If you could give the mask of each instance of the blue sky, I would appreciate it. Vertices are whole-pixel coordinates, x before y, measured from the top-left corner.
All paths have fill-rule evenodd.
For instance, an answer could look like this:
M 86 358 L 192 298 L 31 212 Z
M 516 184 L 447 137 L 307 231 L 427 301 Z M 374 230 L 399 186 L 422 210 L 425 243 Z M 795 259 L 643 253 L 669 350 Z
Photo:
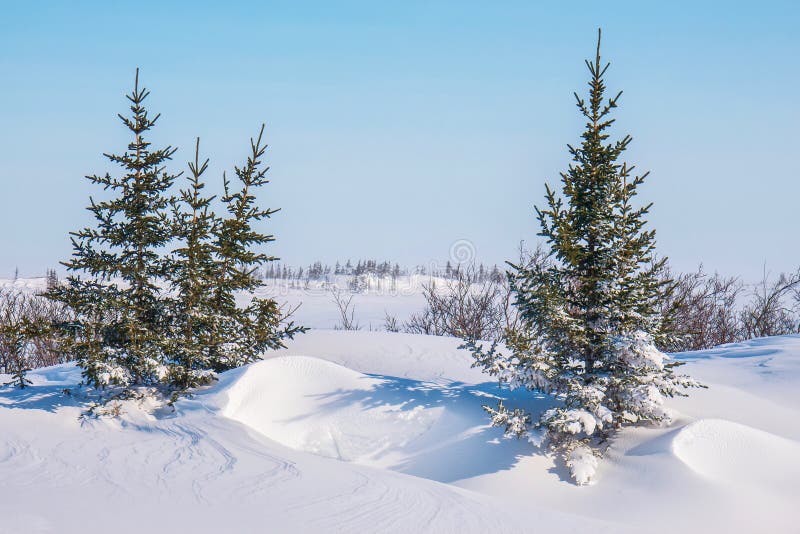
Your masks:
M 577 142 L 582 125 L 571 92 L 584 91 L 587 74 L 582 60 L 592 55 L 597 26 L 604 28 L 604 56 L 613 62 L 606 79 L 610 90 L 624 89 L 615 132 L 635 137 L 626 159 L 652 174 L 640 197 L 655 203 L 650 223 L 658 230 L 659 249 L 679 269 L 690 269 L 702 261 L 709 269 L 756 279 L 765 265 L 774 272 L 800 266 L 800 171 L 797 166 L 800 68 L 800 9 L 796 2 L 602 2 L 212 2 L 111 4 L 107 2 L 4 2 L 0 3 L 0 188 L 0 276 L 36 275 L 70 255 L 67 232 L 88 223 L 87 198 L 96 193 L 82 176 L 109 170 L 101 152 L 122 151 L 128 139 L 115 114 L 126 110 L 123 94 L 131 88 L 135 67 L 151 92 L 150 110 L 163 113 L 152 142 L 179 146 L 174 168 L 185 168 L 196 135 L 211 160 L 209 180 L 218 187 L 222 172 L 245 158 L 248 139 L 266 121 L 272 182 L 262 193 L 263 205 L 283 209 L 263 227 L 278 236 L 272 250 L 290 264 L 362 257 L 386 258 L 409 265 L 447 257 L 451 243 L 464 238 L 474 243 L 479 259 L 491 263 L 513 258 L 519 240 L 537 240 L 533 205 L 542 203 L 545 181 L 554 184 L 569 161 L 565 144 Z

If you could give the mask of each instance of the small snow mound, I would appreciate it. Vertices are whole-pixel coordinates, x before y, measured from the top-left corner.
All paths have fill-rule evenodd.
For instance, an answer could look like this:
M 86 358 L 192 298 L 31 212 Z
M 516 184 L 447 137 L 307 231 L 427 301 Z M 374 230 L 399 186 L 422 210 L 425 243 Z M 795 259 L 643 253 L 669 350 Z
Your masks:
M 701 419 L 684 427 L 674 435 L 671 446 L 673 454 L 694 471 L 709 478 L 733 484 L 742 484 L 776 488 L 795 488 L 800 478 L 800 443 L 744 425 L 721 419 Z
M 292 448 L 348 461 L 369 461 L 388 451 L 405 445 L 428 430 L 440 418 L 441 408 L 415 405 L 412 399 L 386 387 L 386 381 L 378 377 L 363 374 L 324 360 L 310 357 L 294 356 L 273 358 L 251 365 L 226 387 L 227 401 L 222 407 L 222 414 L 242 423 L 271 439 Z

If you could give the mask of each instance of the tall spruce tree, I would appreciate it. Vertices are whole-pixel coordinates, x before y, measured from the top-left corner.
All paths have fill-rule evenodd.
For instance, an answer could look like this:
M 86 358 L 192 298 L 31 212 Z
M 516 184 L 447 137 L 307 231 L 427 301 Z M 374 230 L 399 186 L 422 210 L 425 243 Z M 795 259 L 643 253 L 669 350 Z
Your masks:
M 227 215 L 215 219 L 210 229 L 211 242 L 207 244 L 213 252 L 213 287 L 204 303 L 209 307 L 208 322 L 204 343 L 207 354 L 205 358 L 211 370 L 219 372 L 258 360 L 265 350 L 284 347 L 283 340 L 306 330 L 285 319 L 281 309 L 274 299 L 253 296 L 263 283 L 257 272 L 259 267 L 279 259 L 259 251 L 260 247 L 274 241 L 274 236 L 260 233 L 254 225 L 276 213 L 278 209 L 263 209 L 258 206 L 255 192 L 268 182 L 266 175 L 269 169 L 262 162 L 267 147 L 263 142 L 264 124 L 256 140 L 250 139 L 250 153 L 244 166 L 234 168 L 239 188 L 234 190 L 229 180 L 224 176 L 224 194 L 221 199 Z M 237 305 L 237 294 L 248 294 L 254 297 L 244 306 Z
M 130 116 L 118 115 L 133 138 L 123 154 L 104 154 L 108 159 L 123 169 L 119 175 L 90 175 L 87 180 L 111 193 L 109 200 L 90 200 L 89 210 L 95 218 L 95 225 L 72 233 L 73 259 L 63 263 L 69 271 L 86 273 L 88 279 L 72 274 L 65 284 L 50 289 L 49 296 L 68 305 L 75 313 L 76 321 L 70 325 L 66 348 L 76 357 L 88 383 L 100 386 L 111 384 L 126 386 L 158 383 L 168 380 L 164 346 L 169 320 L 167 302 L 162 296 L 157 282 L 168 273 L 170 265 L 162 250 L 173 239 L 168 208 L 174 203 L 168 192 L 176 177 L 165 170 L 165 164 L 176 151 L 171 147 L 154 149 L 144 136 L 156 123 L 159 116 L 151 117 L 143 104 L 150 92 L 140 87 L 137 68 L 133 92 L 126 96 L 130 103 Z
M 610 116 L 622 93 L 607 99 L 604 77 L 609 65 L 601 63 L 599 31 L 595 60 L 586 62 L 590 75 L 588 100 L 575 96 L 578 108 L 586 122 L 580 146 L 568 146 L 572 161 L 567 171 L 561 174 L 561 194 L 546 186 L 546 207 L 536 209 L 541 232 L 550 248 L 549 261 L 530 265 L 513 265 L 508 277 L 524 328 L 506 335 L 504 350 L 495 345 L 486 350 L 474 341 L 466 343 L 476 358 L 476 364 L 508 385 L 552 394 L 562 403 L 536 418 L 520 409 L 510 410 L 501 403 L 498 407 L 485 407 L 492 417 L 493 424 L 505 427 L 508 434 L 528 437 L 538 444 L 548 444 L 561 454 L 577 482 L 586 484 L 593 476 L 599 454 L 610 433 L 624 425 L 642 422 L 660 423 L 670 419 L 663 405 L 666 396 L 683 395 L 682 388 L 699 384 L 673 372 L 677 365 L 655 347 L 669 339 L 668 318 L 660 314 L 658 303 L 673 287 L 662 275 L 666 259 L 655 258 L 655 231 L 645 229 L 650 204 L 635 208 L 633 201 L 647 174 L 633 175 L 633 167 L 619 160 L 631 141 L 630 135 L 616 141 L 609 140 L 609 129 L 615 121 Z
M 217 324 L 213 301 L 213 296 L 218 280 L 219 263 L 215 255 L 216 250 L 212 239 L 220 222 L 210 206 L 216 197 L 204 195 L 205 185 L 201 178 L 208 168 L 208 159 L 200 161 L 199 137 L 196 141 L 194 161 L 188 163 L 190 173 L 187 187 L 181 190 L 177 201 L 173 207 L 174 234 L 179 245 L 173 252 L 169 279 L 175 293 L 172 312 L 173 334 L 170 338 L 172 359 L 171 372 L 174 385 L 180 389 L 196 386 L 210 378 L 209 372 L 213 367 L 209 352 Z

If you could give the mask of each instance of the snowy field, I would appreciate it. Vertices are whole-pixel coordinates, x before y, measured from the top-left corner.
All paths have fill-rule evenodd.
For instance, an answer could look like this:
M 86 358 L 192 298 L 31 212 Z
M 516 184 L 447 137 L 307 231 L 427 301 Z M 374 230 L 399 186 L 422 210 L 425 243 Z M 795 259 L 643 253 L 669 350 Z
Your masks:
M 676 356 L 688 363 L 683 369 L 710 387 L 669 403 L 676 419 L 669 428 L 624 430 L 610 448 L 595 484 L 580 488 L 548 457 L 526 442 L 503 439 L 501 429 L 489 428 L 481 404 L 510 396 L 470 365 L 472 360 L 455 339 L 381 332 L 385 312 L 403 319 L 424 305 L 416 281 L 408 278 L 401 290 L 374 290 L 355 296 L 355 317 L 365 329 L 357 332 L 334 331 L 338 313 L 326 288 L 267 287 L 280 300 L 303 305 L 296 314 L 297 321 L 315 328 L 261 362 L 223 374 L 220 381 L 170 409 L 127 401 L 119 418 L 79 419 L 86 394 L 77 386 L 81 373 L 71 364 L 31 372 L 33 387 L 24 390 L 0 389 L 0 533 L 194 532 L 800 532 L 797 510 L 800 493 L 800 336 L 769 338 Z M 548 399 L 530 399 L 515 393 L 514 404 L 541 411 Z M 19 281 L 15 285 L 36 288 L 40 281 Z

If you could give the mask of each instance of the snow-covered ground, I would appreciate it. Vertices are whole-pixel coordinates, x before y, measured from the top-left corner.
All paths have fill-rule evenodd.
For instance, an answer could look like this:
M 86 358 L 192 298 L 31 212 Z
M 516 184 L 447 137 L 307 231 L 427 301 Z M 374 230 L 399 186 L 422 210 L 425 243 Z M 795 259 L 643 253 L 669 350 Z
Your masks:
M 669 403 L 676 416 L 670 428 L 625 430 L 611 446 L 594 485 L 579 488 L 554 461 L 524 441 L 503 439 L 501 430 L 488 427 L 481 405 L 511 395 L 471 366 L 470 357 L 455 339 L 369 331 L 350 332 L 315 329 L 258 363 L 223 374 L 220 381 L 170 409 L 127 402 L 118 418 L 79 419 L 84 403 L 79 371 L 69 364 L 32 372 L 33 387 L 24 390 L 0 389 L 0 532 L 339 532 L 800 532 L 797 510 L 800 492 L 800 335 L 763 339 L 676 356 L 688 363 L 683 369 L 710 387 Z M 311 297 L 306 296 L 306 313 L 322 322 L 335 322 L 335 309 L 321 306 L 327 296 Z M 360 295 L 365 316 L 382 317 L 385 296 Z M 540 410 L 550 402 L 514 392 L 513 404 Z M 393 309 L 402 310 L 420 296 L 412 291 Z

